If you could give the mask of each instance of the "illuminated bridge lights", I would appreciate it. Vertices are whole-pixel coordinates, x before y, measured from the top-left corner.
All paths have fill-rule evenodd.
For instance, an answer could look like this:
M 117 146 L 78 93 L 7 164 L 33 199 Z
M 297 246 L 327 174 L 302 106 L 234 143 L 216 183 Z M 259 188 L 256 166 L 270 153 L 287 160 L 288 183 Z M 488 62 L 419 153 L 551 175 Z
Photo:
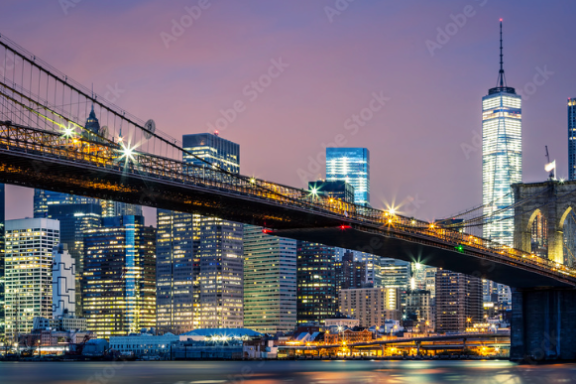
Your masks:
M 460 244 L 455 247 L 456 251 L 461 252 L 459 253 L 464 253 L 464 246 L 461 244 Z

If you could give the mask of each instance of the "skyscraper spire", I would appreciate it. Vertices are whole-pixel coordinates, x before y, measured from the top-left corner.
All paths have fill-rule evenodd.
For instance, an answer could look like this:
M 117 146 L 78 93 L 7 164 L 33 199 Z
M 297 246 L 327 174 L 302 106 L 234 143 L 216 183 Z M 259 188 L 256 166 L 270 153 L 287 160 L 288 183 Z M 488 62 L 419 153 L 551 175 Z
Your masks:
M 498 85 L 496 86 L 503 88 L 506 84 L 504 71 L 503 66 L 503 47 L 502 26 L 502 19 L 500 19 L 500 68 L 499 72 L 498 81 L 497 80 Z

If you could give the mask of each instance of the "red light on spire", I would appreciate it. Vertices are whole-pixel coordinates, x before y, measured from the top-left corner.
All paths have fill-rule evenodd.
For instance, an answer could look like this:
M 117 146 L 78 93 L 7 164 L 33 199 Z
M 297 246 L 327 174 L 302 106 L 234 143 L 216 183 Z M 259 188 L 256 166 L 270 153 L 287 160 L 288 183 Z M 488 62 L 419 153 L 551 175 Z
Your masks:
M 214 131 L 214 135 L 219 136 L 219 132 L 220 131 L 216 130 Z
M 503 20 L 503 18 L 499 18 L 501 19 L 498 21 L 502 22 Z

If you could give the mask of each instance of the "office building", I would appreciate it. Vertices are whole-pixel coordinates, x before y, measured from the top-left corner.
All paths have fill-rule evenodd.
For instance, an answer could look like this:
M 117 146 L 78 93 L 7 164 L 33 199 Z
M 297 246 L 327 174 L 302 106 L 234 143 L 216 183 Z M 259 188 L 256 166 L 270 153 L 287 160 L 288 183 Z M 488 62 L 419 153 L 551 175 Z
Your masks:
M 350 203 L 354 203 L 355 199 L 354 192 L 354 187 L 350 184 L 345 181 L 341 180 L 333 181 L 317 180 L 308 183 L 308 189 L 314 194 L 321 196 L 328 197 Z
M 32 329 L 34 317 L 52 318 L 52 279 L 53 249 L 59 242 L 59 221 L 42 218 L 44 219 L 27 219 L 7 220 L 5 228 L 6 232 L 5 267 L 6 335 L 7 339 L 14 339 L 17 333 L 29 333 Z
M 335 265 L 336 285 L 336 295 L 342 289 L 361 288 L 367 286 L 366 271 L 366 263 L 361 261 L 355 261 L 353 251 L 346 251 L 340 261 L 336 261 Z
M 351 289 L 341 290 L 338 296 L 339 310 L 342 315 L 352 317 L 358 319 L 361 327 L 370 327 L 374 326 L 379 327 L 384 326 L 385 320 L 401 320 L 401 313 L 400 294 L 398 289 L 394 288 L 380 288 L 373 288 Z
M 397 288 L 404 292 L 410 288 L 411 271 L 411 263 L 400 260 L 389 258 L 380 258 L 380 267 L 382 279 L 381 280 L 381 286 L 388 288 Z
M 297 241 L 270 235 L 263 233 L 262 227 L 250 225 L 244 225 L 244 326 L 261 333 L 270 334 L 291 332 L 295 329 L 297 322 L 297 308 L 296 299 L 297 283 L 296 279 L 297 259 Z
M 500 55 L 500 70 L 496 87 L 489 89 L 489 93 L 482 98 L 483 126 L 483 195 L 484 215 L 493 219 L 483 225 L 483 237 L 508 246 L 513 246 L 514 213 L 509 210 L 500 210 L 513 204 L 512 184 L 522 182 L 522 123 L 521 96 L 516 93 L 514 88 L 507 86 L 502 61 L 502 38 L 501 36 Z M 500 32 L 502 37 L 502 23 L 500 23 Z
M 370 206 L 370 159 L 368 149 L 364 148 L 326 148 L 326 181 L 345 181 L 353 186 L 355 198 L 354 203 L 362 205 Z
M 82 282 L 82 294 L 84 315 L 87 319 L 88 328 L 99 337 L 109 337 L 137 332 L 143 328 L 155 327 L 156 321 L 156 289 L 155 228 L 144 226 L 144 216 L 119 216 L 102 219 L 102 227 L 85 230 L 84 238 L 84 270 Z
M 298 324 L 310 323 L 323 323 L 324 319 L 334 317 L 337 307 L 336 282 L 335 268 L 336 252 L 335 248 L 325 246 L 321 244 L 299 241 L 297 245 L 297 320 Z
M 576 180 L 576 98 L 569 98 L 567 103 L 568 113 L 568 158 L 569 162 L 568 167 L 568 180 Z
M 0 183 L 0 336 L 5 334 L 5 256 L 5 189 L 5 185 Z
M 52 281 L 52 317 L 55 319 L 65 317 L 73 317 L 76 312 L 76 262 L 68 252 L 66 244 L 61 243 L 53 248 Z
M 83 275 L 84 257 L 84 231 L 94 228 L 100 227 L 102 209 L 100 205 L 95 203 L 75 204 L 49 204 L 47 214 L 48 218 L 60 221 L 60 243 L 65 245 L 68 252 L 75 262 L 76 272 L 75 278 L 76 282 L 75 290 L 76 296 L 76 317 L 82 317 L 82 303 L 80 283 Z
M 196 301 L 194 308 L 194 328 L 241 328 L 243 324 L 244 273 L 243 250 L 243 224 L 237 223 L 216 218 L 193 215 L 193 252 L 195 261 L 194 280 L 194 296 Z M 189 153 L 184 153 L 184 161 L 197 166 L 223 170 L 233 173 L 239 173 L 240 165 L 240 150 L 239 145 L 213 134 L 204 133 L 183 136 L 183 148 Z
M 482 288 L 482 283 L 481 279 L 449 271 L 442 269 L 438 269 L 436 275 L 436 297 L 435 301 L 436 309 L 436 332 L 463 332 L 468 327 L 475 323 L 480 323 L 483 319 Z
M 199 268 L 199 260 L 194 260 L 193 233 L 193 215 L 169 210 L 157 209 L 156 262 L 156 294 L 157 316 L 157 329 L 160 334 L 168 332 L 175 334 L 188 332 L 194 329 L 194 289 L 195 265 Z
M 367 286 L 378 287 L 384 287 L 383 276 L 382 263 L 384 259 L 380 256 L 375 255 L 363 252 L 357 252 L 356 250 L 355 254 L 360 261 L 365 264 L 366 272 L 366 282 Z
M 433 305 L 430 291 L 422 290 L 410 290 L 406 292 L 406 305 L 405 310 L 406 318 L 409 320 L 415 321 L 422 325 L 420 328 L 421 331 L 434 329 L 435 315 L 433 311 Z

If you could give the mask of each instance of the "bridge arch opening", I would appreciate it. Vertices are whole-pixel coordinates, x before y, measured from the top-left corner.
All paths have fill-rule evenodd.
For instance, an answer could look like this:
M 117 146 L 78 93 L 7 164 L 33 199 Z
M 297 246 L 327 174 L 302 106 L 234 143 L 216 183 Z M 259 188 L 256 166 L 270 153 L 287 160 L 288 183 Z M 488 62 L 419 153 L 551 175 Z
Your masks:
M 548 258 L 548 226 L 547 219 L 543 213 L 540 209 L 536 209 L 531 215 L 528 221 L 528 225 L 526 229 L 530 234 L 530 252 L 544 258 Z
M 563 260 L 565 265 L 572 267 L 576 266 L 576 212 L 572 206 L 569 206 L 561 216 L 558 229 L 562 231 L 562 240 Z

